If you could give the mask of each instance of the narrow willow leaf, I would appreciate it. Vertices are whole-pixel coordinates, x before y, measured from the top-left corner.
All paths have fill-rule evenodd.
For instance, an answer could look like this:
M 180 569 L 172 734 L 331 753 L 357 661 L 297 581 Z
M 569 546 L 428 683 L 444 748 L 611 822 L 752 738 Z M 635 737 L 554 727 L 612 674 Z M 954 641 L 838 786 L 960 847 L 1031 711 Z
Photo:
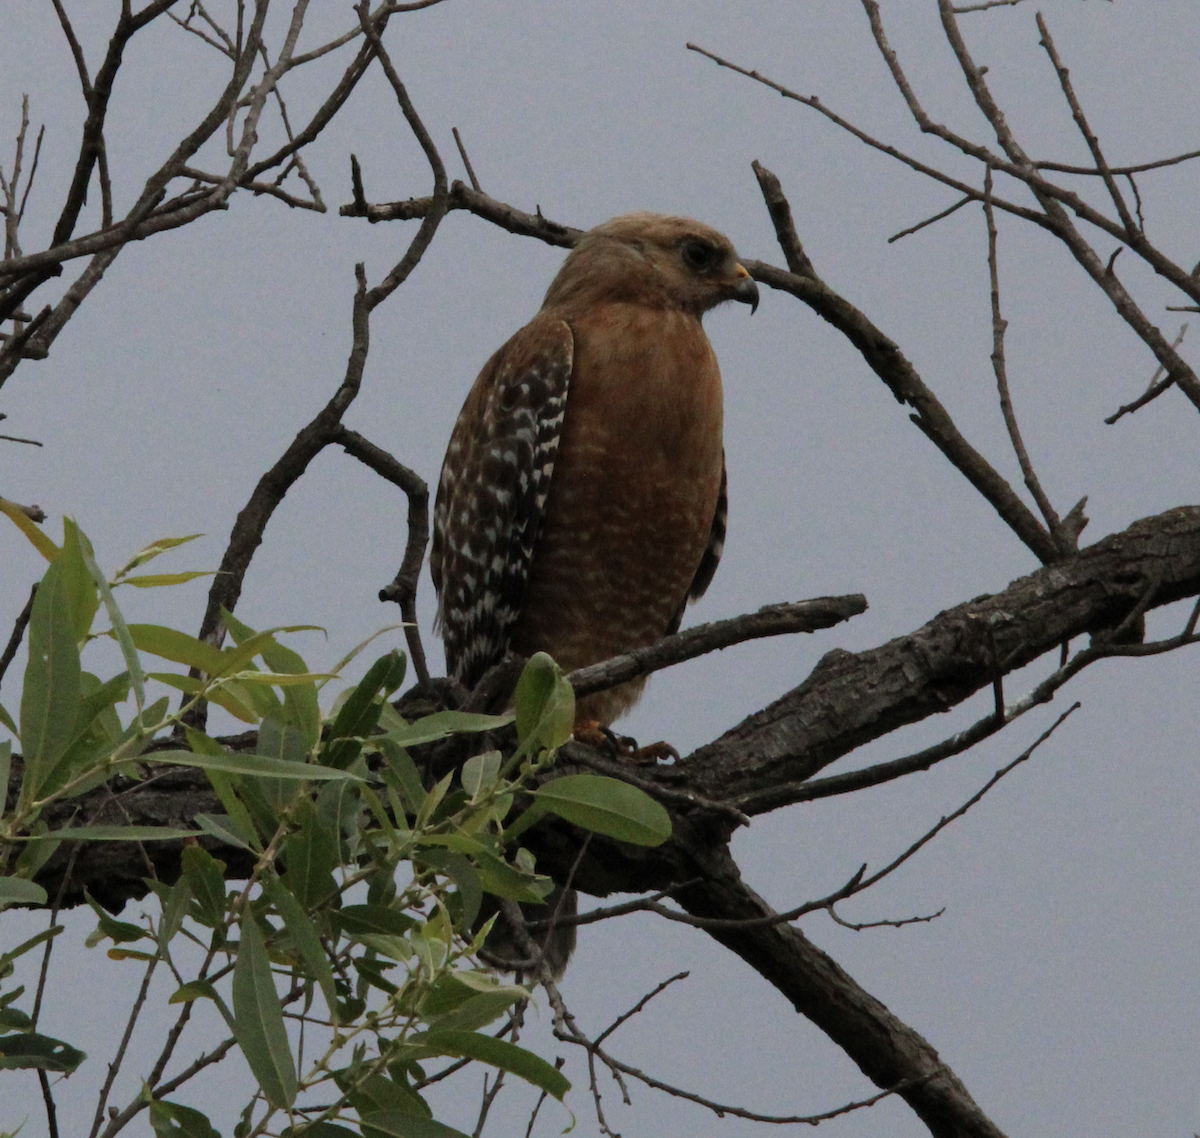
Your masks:
M 117 574 L 118 579 L 166 551 L 190 542 L 202 536 L 202 534 L 195 534 L 182 537 L 170 537 L 158 540 L 140 550 Z
M 291 1108 L 297 1093 L 297 1076 L 264 939 L 252 914 L 246 911 L 240 926 L 241 938 L 233 974 L 232 989 L 235 1037 L 260 1088 L 271 1105 L 279 1109 Z
M 58 1073 L 71 1073 L 87 1058 L 85 1053 L 60 1040 L 32 1033 L 21 1033 L 0 1037 L 0 1070 L 37 1069 Z
M 550 1063 L 526 1049 L 503 1040 L 474 1032 L 435 1030 L 410 1038 L 413 1044 L 427 1048 L 434 1054 L 470 1058 L 515 1074 L 560 1100 L 570 1088 L 570 1082 Z
M 394 1110 L 365 1113 L 361 1115 L 361 1124 L 364 1138 L 468 1138 L 463 1133 L 437 1121 L 399 1112 Z
M 168 1000 L 169 1004 L 189 1003 L 202 998 L 216 1000 L 217 996 L 216 989 L 210 981 L 204 980 L 197 980 L 185 983 L 178 988 Z
M 389 732 L 386 738 L 405 747 L 436 741 L 454 734 L 467 733 L 477 733 L 500 729 L 513 722 L 513 716 L 495 716 L 455 711 L 441 711 L 414 721 L 403 728 Z
M 200 846 L 185 846 L 181 858 L 183 878 L 187 880 L 198 911 L 199 920 L 208 927 L 214 928 L 224 923 L 227 901 L 227 892 L 224 877 L 225 865 Z
M 148 624 L 129 624 L 128 629 L 137 648 L 150 654 L 195 668 L 210 675 L 219 673 L 225 665 L 226 657 L 221 650 L 206 642 L 188 634 L 165 626 Z
M 554 779 L 533 792 L 537 802 L 545 808 L 572 823 L 616 839 L 644 846 L 659 846 L 671 836 L 672 828 L 669 815 L 663 807 L 643 791 L 617 779 L 591 774 L 577 774 Z
M 273 642 L 263 648 L 262 657 L 265 664 L 275 675 L 304 676 L 304 680 L 290 679 L 284 685 L 283 697 L 289 725 L 300 731 L 306 742 L 306 750 L 314 747 L 320 739 L 321 715 L 318 698 L 318 689 L 325 680 L 334 678 L 333 674 L 311 674 L 302 656 L 286 646 Z
M 150 1102 L 148 1114 L 156 1138 L 221 1138 L 220 1133 L 214 1129 L 206 1116 L 201 1112 L 191 1107 L 156 1099 Z
M 64 589 L 71 610 L 76 642 L 81 645 L 86 641 L 99 606 L 97 587 L 88 568 L 85 556 L 91 556 L 92 552 L 88 541 L 71 519 L 63 518 L 64 539 L 59 561 L 63 574 Z
M 143 722 L 145 699 L 144 685 L 145 677 L 135 643 L 122 613 L 104 576 L 89 549 L 84 549 L 84 558 L 103 603 L 112 626 L 111 634 L 119 644 L 130 679 L 138 712 L 138 721 Z
M 417 927 L 417 922 L 411 917 L 397 910 L 380 905 L 348 905 L 332 914 L 343 932 L 351 936 L 377 934 L 403 936 Z
M 220 755 L 199 753 L 192 751 L 163 751 L 153 753 L 153 761 L 174 765 L 191 766 L 207 770 L 289 779 L 318 781 L 347 779 L 363 781 L 362 775 L 315 764 L 297 762 L 253 754 L 225 752 Z
M 22 788 L 22 802 L 35 799 L 45 777 L 74 737 L 81 701 L 81 669 L 70 604 L 61 566 L 55 561 L 47 571 L 37 591 L 28 628 L 28 657 L 21 703 L 21 736 L 26 767 Z
M 473 1032 L 489 1025 L 502 1015 L 517 1001 L 528 997 L 528 990 L 514 986 L 497 987 L 492 992 L 476 993 L 462 984 L 469 997 L 456 1008 L 434 1020 L 428 1001 L 422 1004 L 421 1012 L 431 1023 L 430 1030 L 440 1032 L 449 1030 Z
M 373 733 L 378 722 L 383 701 L 380 697 L 389 695 L 402 682 L 405 669 L 405 656 L 394 651 L 377 660 L 343 703 L 333 723 L 325 749 L 324 760 L 332 766 L 342 767 L 349 766 L 361 751 L 361 739 Z
M 227 816 L 196 814 L 193 820 L 200 830 L 217 839 L 219 842 L 249 851 L 253 849 L 250 838 L 243 836 L 237 832 L 231 818 Z
M 282 918 L 286 932 L 302 963 L 304 974 L 318 982 L 332 1018 L 337 1019 L 337 1002 L 331 965 L 312 918 L 288 888 L 286 883 L 277 878 L 270 878 L 264 884 L 264 891 Z
M 215 571 L 187 571 L 178 573 L 162 574 L 147 574 L 122 578 L 113 583 L 119 585 L 129 585 L 139 588 L 154 588 L 178 585 L 203 577 L 215 576 Z
M 31 836 L 28 841 L 33 842 L 52 841 L 134 841 L 177 840 L 197 837 L 197 830 L 165 826 L 135 825 L 131 826 L 109 825 L 68 827 L 38 835 Z
M 45 889 L 39 885 L 26 879 L 6 876 L 0 878 L 0 906 L 14 903 L 43 905 L 49 900 Z
M 58 547 L 24 512 L 16 503 L 0 498 L 0 513 L 4 513 L 13 521 L 39 553 L 48 561 L 54 560 L 60 552 Z

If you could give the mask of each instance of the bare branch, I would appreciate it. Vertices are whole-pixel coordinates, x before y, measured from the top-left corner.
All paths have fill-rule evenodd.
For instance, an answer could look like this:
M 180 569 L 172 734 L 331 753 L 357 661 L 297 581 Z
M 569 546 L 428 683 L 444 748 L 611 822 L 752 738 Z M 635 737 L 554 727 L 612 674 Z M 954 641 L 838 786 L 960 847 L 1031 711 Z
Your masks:
M 473 189 L 477 191 L 481 191 L 481 187 L 472 165 L 466 151 L 457 127 L 453 127 L 452 132 L 461 158 L 471 183 Z
M 1008 322 L 1003 318 L 1000 302 L 997 238 L 997 230 L 992 202 L 992 171 L 988 166 L 985 176 L 984 210 L 986 222 L 988 243 L 988 261 L 993 338 L 993 348 L 991 356 L 1003 418 L 1027 487 L 1030 491 L 1052 536 L 1058 543 L 1063 554 L 1072 552 L 1078 547 L 1075 540 L 1064 541 L 1060 518 L 1041 486 L 1023 441 L 1013 407 L 1007 379 L 1004 340 Z
M 400 607 L 410 656 L 420 684 L 429 684 L 429 674 L 417 619 L 416 595 L 429 534 L 428 507 L 428 488 L 420 477 L 360 435 L 339 425 L 331 440 L 404 492 L 408 502 L 407 528 L 408 534 L 404 558 L 393 582 L 380 591 L 380 601 L 395 601 Z
M 1055 70 L 1075 122 L 1091 153 L 1097 170 L 1102 178 L 1121 219 L 1132 239 L 1145 228 L 1134 221 L 1127 207 L 1101 149 L 1099 141 L 1089 124 L 1069 77 L 1069 71 L 1062 62 L 1042 14 L 1038 11 L 1035 18 L 1041 37 L 1041 44 L 1046 51 Z
M 757 638 L 814 631 L 831 627 L 865 611 L 868 603 L 860 593 L 841 597 L 830 597 L 766 606 L 754 613 L 694 627 L 664 638 L 654 644 L 572 672 L 567 676 L 578 696 L 589 695 L 690 659 Z
M 1128 404 L 1122 405 L 1115 413 L 1104 420 L 1107 425 L 1112 425 L 1124 415 L 1136 411 L 1156 398 L 1171 387 L 1174 383 L 1174 376 L 1164 374 L 1166 369 L 1160 364 L 1142 396 Z M 1186 323 L 1181 326 L 1180 332 L 1172 343 L 1172 349 L 1178 349 L 1182 343 L 1188 327 Z
M 817 276 L 810 262 L 806 273 L 786 272 L 762 262 L 749 260 L 742 262 L 755 279 L 788 292 L 802 300 L 849 339 L 899 402 L 908 404 L 917 412 L 910 418 L 995 509 L 1015 533 L 1046 564 L 1063 555 L 1052 536 L 987 460 L 964 438 L 945 409 L 895 344 L 864 315 Z M 777 177 L 760 165 L 754 169 L 765 194 L 782 196 Z M 797 240 L 785 227 L 778 237 L 785 252 Z M 783 215 L 776 209 L 771 212 L 778 229 Z

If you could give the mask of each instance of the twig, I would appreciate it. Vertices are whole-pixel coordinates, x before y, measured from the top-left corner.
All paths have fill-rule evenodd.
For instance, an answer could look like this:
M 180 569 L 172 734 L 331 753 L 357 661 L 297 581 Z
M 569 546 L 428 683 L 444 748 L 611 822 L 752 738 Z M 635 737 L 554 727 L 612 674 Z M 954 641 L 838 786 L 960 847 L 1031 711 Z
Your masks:
M 1075 122 L 1091 153 L 1093 159 L 1121 219 L 1132 241 L 1144 228 L 1134 222 L 1104 156 L 1097 137 L 1091 129 L 1071 82 L 1068 69 L 1063 65 L 1042 13 L 1038 11 L 1035 18 L 1041 37 L 1041 44 L 1047 53 L 1054 68 Z
M 414 106 L 382 43 L 380 31 L 370 18 L 368 0 L 363 0 L 354 7 L 365 35 L 392 88 L 403 115 L 424 153 L 434 178 L 434 185 L 431 206 L 405 254 L 384 280 L 368 292 L 366 299 L 368 313 L 404 282 L 423 256 L 448 208 L 448 186 L 446 172 L 438 150 Z
M 985 785 L 962 805 L 950 814 L 942 817 L 934 826 L 890 863 L 872 875 L 863 879 L 858 891 L 866 890 L 890 874 L 936 836 L 942 830 L 967 812 L 985 796 L 998 782 L 1019 765 L 1028 760 L 1040 745 L 1047 740 L 1068 717 L 1082 705 L 1078 701 L 1068 708 L 1024 751 L 1008 764 L 995 772 Z
M 428 510 L 428 487 L 419 476 L 363 437 L 339 424 L 332 440 L 388 481 L 400 488 L 406 495 L 408 504 L 407 525 L 408 535 L 404 557 L 393 582 L 379 592 L 380 601 L 394 601 L 400 606 L 409 652 L 419 683 L 428 684 L 429 674 L 417 619 L 416 598 L 420 572 L 424 559 L 429 533 Z
M 1145 392 L 1137 399 L 1120 407 L 1114 414 L 1103 420 L 1108 425 L 1113 425 L 1124 415 L 1138 410 L 1159 396 L 1174 384 L 1174 375 L 1164 375 L 1166 369 L 1160 364 L 1156 370 Z M 1184 323 L 1172 344 L 1172 349 L 1178 349 L 1182 343 L 1189 325 Z
M 1074 542 L 1063 543 L 1060 517 L 1042 488 L 1026 449 L 1014 411 L 1007 378 L 1005 348 L 1007 321 L 1003 318 L 1000 301 L 998 261 L 998 235 L 992 200 L 992 170 L 989 165 L 985 170 L 984 213 L 986 221 L 993 341 L 991 356 L 1003 418 L 1026 485 L 1034 499 L 1051 534 L 1059 544 L 1061 552 L 1066 556 L 1078 549 Z
M 805 601 L 767 606 L 754 613 L 698 626 L 664 638 L 653 645 L 633 650 L 603 662 L 576 670 L 567 676 L 578 696 L 589 695 L 690 659 L 754 639 L 829 628 L 865 611 L 868 603 L 860 593 L 837 597 L 823 597 Z
M 5 673 L 15 657 L 29 622 L 38 587 L 36 583 L 31 587 L 29 596 L 24 606 L 16 619 L 12 632 L 3 653 L 0 657 L 0 683 L 2 683 Z M 7 793 L 7 788 L 0 787 L 0 793 Z
M 761 262 L 743 262 L 756 280 L 792 293 L 842 332 L 898 400 L 915 408 L 911 420 L 987 500 L 1013 531 L 1045 564 L 1057 559 L 1061 553 L 1051 535 L 1005 480 L 963 436 L 944 407 L 895 344 L 861 312 L 835 292 L 810 269 L 807 273 L 786 272 Z M 754 169 L 765 195 L 782 194 L 777 177 L 759 164 Z M 794 239 L 785 227 L 780 233 L 781 211 L 772 210 L 772 220 L 776 223 L 778 239 L 786 254 Z
M 594 1042 L 598 1046 L 630 1019 L 641 1012 L 648 1004 L 652 1000 L 672 984 L 687 979 L 690 975 L 690 971 L 682 971 L 661 982 L 651 991 L 643 996 L 628 1010 L 620 1015 L 603 1031 L 596 1038 Z
M 149 986 L 161 956 L 157 956 L 146 965 L 142 980 L 128 1017 L 113 1059 L 107 1066 L 107 1072 L 99 1093 L 91 1133 L 96 1134 L 102 1125 L 106 1106 L 114 1083 L 118 1074 L 141 1011 L 147 998 Z
M 926 219 L 914 225 L 897 232 L 887 239 L 887 243 L 893 243 L 907 236 L 915 233 L 951 215 L 974 200 L 968 196 L 961 199 L 956 203 Z
M 827 911 L 829 916 L 836 924 L 853 931 L 863 931 L 874 928 L 887 927 L 898 928 L 917 923 L 929 923 L 937 919 L 946 912 L 945 906 L 932 914 L 896 919 L 883 919 L 861 923 L 846 921 L 837 914 L 832 904 Z
M 471 183 L 472 188 L 476 191 L 481 191 L 481 187 L 463 143 L 457 127 L 453 127 L 452 132 L 461 158 Z
M 975 12 L 1003 6 L 1015 6 L 1023 1 L 1021 0 L 983 0 L 982 2 L 970 5 L 957 6 L 952 10 L 957 14 L 962 14 Z

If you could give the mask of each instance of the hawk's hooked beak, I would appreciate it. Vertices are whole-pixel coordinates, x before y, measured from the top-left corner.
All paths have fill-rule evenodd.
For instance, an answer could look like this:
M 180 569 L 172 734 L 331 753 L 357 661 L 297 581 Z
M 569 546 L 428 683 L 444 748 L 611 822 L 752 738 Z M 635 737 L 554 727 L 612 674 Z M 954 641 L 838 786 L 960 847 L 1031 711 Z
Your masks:
M 736 267 L 736 275 L 738 282 L 733 291 L 732 298 L 740 302 L 749 303 L 753 314 L 756 310 L 759 302 L 759 292 L 757 284 L 746 269 L 739 263 Z

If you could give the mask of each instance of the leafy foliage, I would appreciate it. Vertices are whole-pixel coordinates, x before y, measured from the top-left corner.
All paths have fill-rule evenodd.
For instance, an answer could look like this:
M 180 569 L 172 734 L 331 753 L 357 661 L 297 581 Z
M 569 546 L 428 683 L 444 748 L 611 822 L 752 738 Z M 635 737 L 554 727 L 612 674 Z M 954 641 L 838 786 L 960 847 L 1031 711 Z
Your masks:
M 325 716 L 318 697 L 330 674 L 313 672 L 278 636 L 296 629 L 254 631 L 226 613 L 230 646 L 218 647 L 169 628 L 126 622 L 113 593 L 124 582 L 143 588 L 184 583 L 195 573 L 129 576 L 130 571 L 188 539 L 159 540 L 140 552 L 110 581 L 99 571 L 88 539 L 68 520 L 60 548 L 38 533 L 37 546 L 50 562 L 31 613 L 28 660 L 18 722 L 0 712 L 21 747 L 19 792 L 0 816 L 0 913 L 12 904 L 46 905 L 48 897 L 34 877 L 62 841 L 186 841 L 176 882 L 150 881 L 157 909 L 136 921 L 119 920 L 91 901 L 99 922 L 88 944 L 108 944 L 110 957 L 170 971 L 177 981 L 171 997 L 181 1029 L 197 1005 L 214 1007 L 257 1084 L 234 1133 L 266 1134 L 456 1135 L 435 1120 L 422 1092 L 435 1066 L 471 1061 L 513 1074 L 561 1101 L 570 1084 L 552 1064 L 508 1038 L 531 991 L 484 970 L 474 959 L 492 922 L 478 926 L 483 893 L 525 902 L 543 901 L 553 885 L 515 839 L 546 812 L 625 841 L 656 845 L 671 834 L 667 813 L 639 790 L 588 774 L 543 780 L 574 725 L 574 695 L 555 663 L 543 654 L 531 660 L 515 696 L 515 717 L 442 712 L 408 723 L 388 703 L 404 679 L 406 659 L 397 651 L 383 655 Z M 149 761 L 203 769 L 225 812 L 194 817 L 194 828 L 102 825 L 49 829 L 46 807 L 74 799 L 115 776 L 144 779 Z M 71 1072 L 87 1057 L 68 1043 L 38 1034 L 34 1018 L 18 1007 L 24 988 L 0 991 L 0 1068 Z M 131 1121 L 144 1109 L 156 1135 L 216 1135 L 204 1112 L 160 1096 L 150 1082 L 117 1118 Z M 203 700 L 258 728 L 254 752 L 233 752 L 193 725 L 175 732 Z M 431 786 L 408 748 L 460 734 L 479 737 L 478 753 Z M 83 669 L 82 654 L 96 636 L 111 636 L 120 645 L 126 670 L 105 680 Z M 230 885 L 224 864 L 204 847 L 210 837 L 254 855 L 249 881 Z M 63 929 L 57 925 L 0 956 L 0 986 L 13 975 L 13 960 L 51 942 Z M 487 738 L 515 721 L 519 745 L 507 758 Z M 181 707 L 146 695 L 154 681 L 184 694 Z M 186 667 L 191 673 L 146 670 L 143 654 Z M 11 744 L 0 749 L 0 774 L 10 772 Z M 102 610 L 110 627 L 92 628 Z

